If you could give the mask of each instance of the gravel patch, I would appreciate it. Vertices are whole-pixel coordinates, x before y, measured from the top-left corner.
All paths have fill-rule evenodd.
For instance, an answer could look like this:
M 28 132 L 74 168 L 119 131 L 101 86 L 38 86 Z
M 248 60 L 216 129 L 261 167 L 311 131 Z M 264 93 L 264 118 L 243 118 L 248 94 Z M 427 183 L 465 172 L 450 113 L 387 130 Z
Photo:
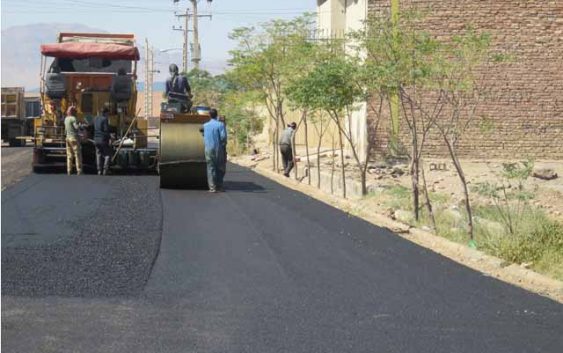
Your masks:
M 31 238 L 10 236 L 4 232 L 16 218 L 23 218 L 28 210 L 20 209 L 21 217 L 6 217 L 5 212 L 4 196 L 9 199 L 9 195 L 3 195 L 2 221 L 9 223 L 2 226 L 2 294 L 17 296 L 62 296 L 85 297 L 132 296 L 140 293 L 148 279 L 160 245 L 162 214 L 158 178 L 153 176 L 118 176 L 88 180 L 97 176 L 87 176 L 73 179 L 57 174 L 47 188 L 43 182 L 22 191 L 12 190 L 34 195 L 52 192 L 53 184 L 59 184 L 63 187 L 72 188 L 74 183 L 81 183 L 89 188 L 89 193 L 85 192 L 84 198 L 88 197 L 100 183 L 104 183 L 104 197 L 75 201 L 78 206 L 81 202 L 96 210 L 88 213 L 70 210 L 63 215 L 59 215 L 56 224 L 60 224 L 60 233 L 66 232 L 70 235 L 52 242 L 41 241 L 40 237 L 55 238 L 52 234 L 36 234 Z M 34 222 L 34 218 L 27 217 L 27 222 Z M 55 205 L 41 205 L 47 209 Z M 35 174 L 33 178 L 43 178 Z M 71 192 L 80 194 L 80 190 Z

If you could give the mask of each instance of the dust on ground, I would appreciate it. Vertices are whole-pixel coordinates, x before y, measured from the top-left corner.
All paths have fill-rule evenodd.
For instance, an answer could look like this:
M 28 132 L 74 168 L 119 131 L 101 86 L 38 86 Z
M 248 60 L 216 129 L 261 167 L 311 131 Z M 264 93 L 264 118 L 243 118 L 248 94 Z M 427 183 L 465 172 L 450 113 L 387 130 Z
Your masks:
M 543 209 L 547 215 L 556 220 L 563 222 L 563 161 L 534 161 L 534 170 L 548 169 L 553 171 L 559 176 L 551 180 L 544 180 L 534 177 L 529 177 L 523 184 L 524 188 L 533 192 L 534 196 L 530 203 L 534 206 Z M 450 159 L 444 159 L 433 158 L 424 160 L 424 169 L 429 192 L 443 195 L 451 205 L 459 205 L 464 199 L 460 179 Z M 367 178 L 368 193 L 373 193 L 399 186 L 411 189 L 411 177 L 409 173 L 409 165 L 407 161 L 387 163 L 377 160 L 369 163 Z M 518 163 L 525 160 L 516 158 L 512 160 L 481 160 L 465 159 L 461 162 L 470 190 L 475 186 L 484 183 L 499 184 L 503 181 L 501 175 L 505 163 Z M 321 172 L 339 174 L 341 166 L 337 151 L 322 151 L 321 155 Z M 240 156 L 238 160 L 244 160 L 247 165 L 268 168 L 273 167 L 270 152 L 251 156 Z M 360 200 L 368 206 L 375 207 L 379 212 L 388 213 L 389 208 L 384 195 L 380 197 Z M 359 174 L 354 167 L 355 163 L 353 159 L 345 155 L 346 178 L 347 182 L 351 181 L 360 182 Z M 297 180 L 306 180 L 304 168 L 306 166 L 305 153 L 298 149 L 297 157 L 299 170 Z M 470 191 L 471 201 L 476 204 L 489 204 L 491 200 L 474 192 Z M 318 172 L 317 156 L 313 154 L 310 158 L 310 171 L 313 176 Z

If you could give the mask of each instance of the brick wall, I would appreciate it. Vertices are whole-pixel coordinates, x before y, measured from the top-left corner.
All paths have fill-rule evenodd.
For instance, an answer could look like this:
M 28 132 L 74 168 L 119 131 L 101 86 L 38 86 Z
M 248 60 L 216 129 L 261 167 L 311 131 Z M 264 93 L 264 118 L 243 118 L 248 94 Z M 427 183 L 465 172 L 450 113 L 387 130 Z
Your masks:
M 494 93 L 479 106 L 478 114 L 486 120 L 477 119 L 460 142 L 459 151 L 462 156 L 472 158 L 506 158 L 515 159 L 531 157 L 538 159 L 563 159 L 563 0 L 401 0 L 401 9 L 415 7 L 424 11 L 425 15 L 421 26 L 435 36 L 445 38 L 457 33 L 462 33 L 468 24 L 480 31 L 486 31 L 492 35 L 492 51 L 508 53 L 514 58 L 510 62 L 497 65 L 487 72 L 487 84 Z M 376 140 L 378 152 L 385 152 L 388 144 L 389 119 L 384 119 L 378 132 L 371 131 L 370 136 Z M 432 134 L 425 151 L 429 156 L 446 156 L 447 151 L 436 134 Z M 391 0 L 369 0 L 369 13 L 389 11 Z M 409 139 L 407 126 L 402 123 L 400 140 L 408 147 Z M 374 118 L 368 113 L 368 119 Z

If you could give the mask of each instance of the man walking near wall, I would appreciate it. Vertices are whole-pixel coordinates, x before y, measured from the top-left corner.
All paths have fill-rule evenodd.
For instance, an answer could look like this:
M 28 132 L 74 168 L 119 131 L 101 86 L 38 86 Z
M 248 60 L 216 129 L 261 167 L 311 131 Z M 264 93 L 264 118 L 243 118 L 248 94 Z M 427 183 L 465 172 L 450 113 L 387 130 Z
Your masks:
M 283 163 L 284 171 L 284 176 L 289 177 L 290 172 L 294 166 L 293 151 L 292 152 L 293 137 L 297 126 L 295 122 L 292 122 L 282 133 L 279 143 Z
M 107 175 L 109 164 L 111 152 L 110 140 L 109 121 L 108 122 L 109 108 L 104 108 L 101 115 L 96 117 L 94 123 L 94 137 L 96 152 L 96 162 L 98 175 Z
M 67 174 L 72 175 L 74 161 L 76 161 L 76 167 L 77 175 L 82 175 L 82 156 L 81 145 L 79 139 L 78 133 L 79 125 L 76 116 L 77 112 L 75 106 L 70 106 L 67 111 L 67 115 L 64 121 L 66 140 L 67 169 Z
M 227 137 L 225 125 L 217 120 L 217 109 L 210 109 L 210 115 L 211 119 L 203 126 L 205 152 L 205 156 L 207 165 L 207 174 L 209 190 L 210 192 L 214 193 L 218 191 L 223 191 L 223 176 L 219 170 L 221 166 L 221 148 L 226 142 Z

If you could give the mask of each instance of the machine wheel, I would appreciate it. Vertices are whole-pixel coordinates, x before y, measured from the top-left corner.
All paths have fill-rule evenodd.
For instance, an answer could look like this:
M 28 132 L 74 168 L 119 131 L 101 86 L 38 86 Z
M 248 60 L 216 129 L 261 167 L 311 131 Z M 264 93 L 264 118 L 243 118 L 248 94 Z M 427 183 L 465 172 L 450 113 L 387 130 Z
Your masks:
M 177 122 L 169 122 L 165 123 L 161 123 L 160 132 L 160 142 L 159 161 L 157 169 L 160 176 L 160 188 L 203 188 L 207 186 L 207 175 L 204 151 L 203 138 L 200 131 L 201 127 L 201 123 Z

